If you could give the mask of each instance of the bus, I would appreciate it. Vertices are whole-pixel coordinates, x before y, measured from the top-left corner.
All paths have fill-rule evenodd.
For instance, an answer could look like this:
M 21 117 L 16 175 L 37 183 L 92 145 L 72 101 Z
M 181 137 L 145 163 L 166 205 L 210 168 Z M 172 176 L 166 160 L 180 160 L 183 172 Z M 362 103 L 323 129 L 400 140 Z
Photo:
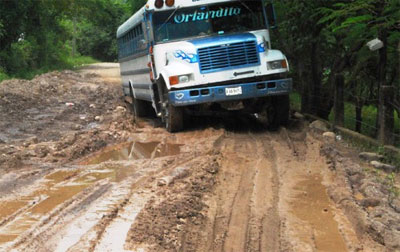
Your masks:
M 185 114 L 194 114 L 209 111 L 226 111 L 239 110 L 245 113 L 265 115 L 271 127 L 278 127 L 287 123 L 289 116 L 289 94 L 292 88 L 292 79 L 288 78 L 289 66 L 286 56 L 282 52 L 271 48 L 269 31 L 275 26 L 275 15 L 272 3 L 265 0 L 149 0 L 145 5 L 118 28 L 117 32 L 118 50 L 123 93 L 126 101 L 132 109 L 135 118 L 145 116 L 150 113 L 154 113 L 161 118 L 169 133 L 183 130 Z

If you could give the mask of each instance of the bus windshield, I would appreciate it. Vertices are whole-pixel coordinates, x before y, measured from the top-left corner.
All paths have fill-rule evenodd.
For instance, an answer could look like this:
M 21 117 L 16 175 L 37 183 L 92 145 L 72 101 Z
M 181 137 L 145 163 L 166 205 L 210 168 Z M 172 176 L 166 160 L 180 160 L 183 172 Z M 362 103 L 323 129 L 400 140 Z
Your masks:
M 261 1 L 247 0 L 240 0 L 242 1 L 229 2 L 185 8 L 159 12 L 155 12 L 153 16 L 153 21 L 155 37 L 156 42 L 164 42 L 198 36 L 206 36 L 216 34 L 234 33 L 254 30 L 265 29 L 266 25 L 263 16 L 262 4 Z

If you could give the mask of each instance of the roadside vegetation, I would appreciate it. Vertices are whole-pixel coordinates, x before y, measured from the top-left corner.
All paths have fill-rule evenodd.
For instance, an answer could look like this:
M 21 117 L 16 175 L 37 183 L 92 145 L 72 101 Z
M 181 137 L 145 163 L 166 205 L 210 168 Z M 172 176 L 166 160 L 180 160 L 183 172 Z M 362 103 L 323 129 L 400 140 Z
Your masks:
M 400 83 L 399 79 L 400 31 L 400 2 L 395 0 L 365 0 L 343 1 L 305 1 L 290 0 L 286 1 L 274 1 L 278 19 L 278 28 L 272 31 L 273 47 L 281 49 L 288 56 L 297 94 L 291 96 L 292 102 L 297 110 L 328 120 L 333 120 L 334 97 L 337 77 L 341 76 L 344 80 L 344 126 L 369 136 L 379 138 L 379 130 L 381 126 L 385 129 L 385 144 L 394 144 L 400 146 Z M 370 50 L 366 43 L 376 38 L 383 42 L 383 48 L 376 50 Z M 387 111 L 379 121 L 379 110 Z
M 118 26 L 130 16 L 137 7 L 138 1 L 132 0 L 127 1 L 123 0 L 28 0 L 21 1 L 17 0 L 9 0 L 1 2 L 0 15 L 0 81 L 11 78 L 21 78 L 30 79 L 39 74 L 54 70 L 71 69 L 78 66 L 99 61 L 117 61 L 117 49 L 115 35 Z

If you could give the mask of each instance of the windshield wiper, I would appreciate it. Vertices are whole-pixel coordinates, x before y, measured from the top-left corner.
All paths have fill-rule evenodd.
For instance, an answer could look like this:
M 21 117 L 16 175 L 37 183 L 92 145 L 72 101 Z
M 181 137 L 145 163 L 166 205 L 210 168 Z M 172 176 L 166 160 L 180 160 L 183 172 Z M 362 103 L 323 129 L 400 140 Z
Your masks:
M 251 12 L 251 14 L 255 15 L 253 14 L 255 13 L 251 10 L 252 9 L 248 7 L 242 0 L 238 0 L 243 6 Z
M 166 20 L 156 31 L 157 32 L 165 26 L 176 12 L 176 11 L 182 7 L 178 6 L 176 8 Z

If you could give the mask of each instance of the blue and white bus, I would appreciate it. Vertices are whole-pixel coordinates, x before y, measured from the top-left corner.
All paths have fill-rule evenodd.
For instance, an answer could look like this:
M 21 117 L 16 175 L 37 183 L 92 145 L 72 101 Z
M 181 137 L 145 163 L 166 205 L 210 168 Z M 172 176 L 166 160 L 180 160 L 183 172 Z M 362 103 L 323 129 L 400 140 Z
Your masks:
M 289 64 L 284 54 L 278 50 L 271 49 L 269 30 L 275 21 L 272 5 L 264 0 L 151 0 L 117 29 L 117 34 L 123 91 L 126 101 L 130 103 L 136 117 L 145 115 L 153 110 L 161 117 L 168 131 L 173 132 L 183 130 L 184 114 L 210 110 L 242 110 L 249 113 L 266 113 L 270 125 L 277 126 L 287 123 L 289 115 L 289 93 L 292 87 L 292 80 L 288 78 Z

